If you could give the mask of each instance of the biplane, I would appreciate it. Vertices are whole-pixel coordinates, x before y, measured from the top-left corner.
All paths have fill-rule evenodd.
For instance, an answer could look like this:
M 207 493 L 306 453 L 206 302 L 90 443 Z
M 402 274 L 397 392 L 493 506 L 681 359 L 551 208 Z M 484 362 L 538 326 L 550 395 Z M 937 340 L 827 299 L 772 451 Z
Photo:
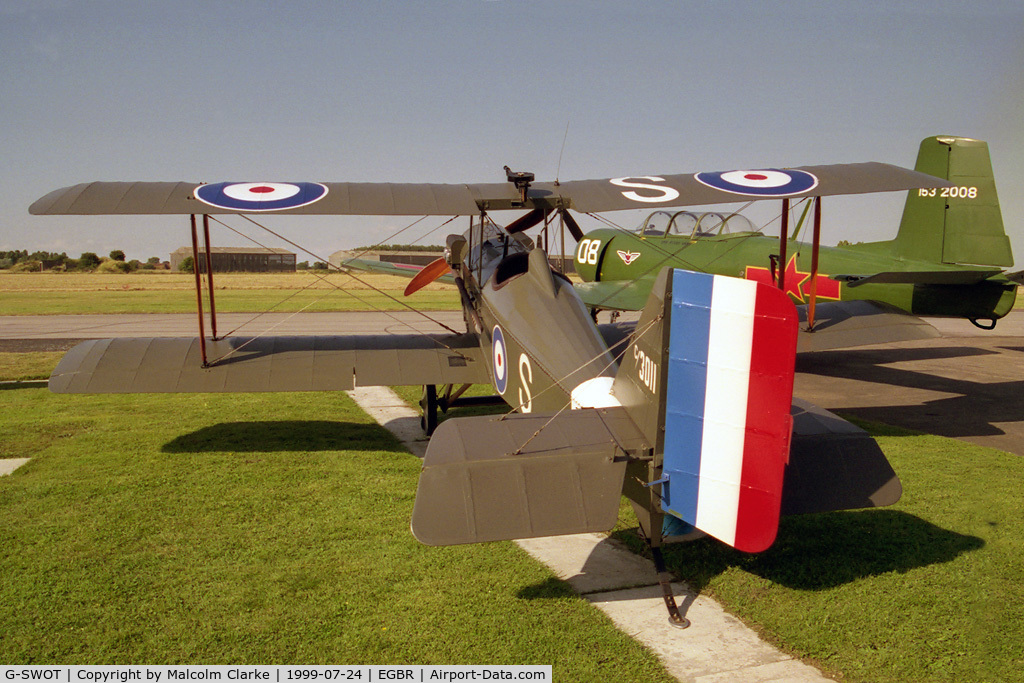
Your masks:
M 777 285 L 796 303 L 803 323 L 799 350 L 812 351 L 939 336 L 936 330 L 918 316 L 966 318 L 981 329 L 990 329 L 1012 309 L 1023 272 L 1007 273 L 1003 269 L 1013 265 L 1011 246 L 1004 230 L 987 143 L 962 137 L 934 136 L 921 141 L 915 170 L 949 180 L 950 186 L 909 191 L 897 237 L 890 241 L 848 244 L 840 247 L 820 247 L 821 196 L 804 202 L 796 228 L 789 237 L 791 208 L 786 198 L 780 216 L 782 241 L 761 233 L 743 213 L 726 211 L 658 210 L 649 214 L 635 231 L 604 227 L 580 236 L 575 255 L 575 268 L 585 283 L 577 287 L 582 298 L 593 307 L 615 310 L 640 310 L 659 270 L 666 266 L 734 276 Z M 742 176 L 705 176 L 705 180 L 744 198 L 785 179 L 768 170 Z M 800 230 L 813 221 L 813 236 L 810 242 L 796 241 Z
M 195 268 L 199 331 L 196 338 L 128 338 L 86 341 L 68 352 L 49 379 L 51 391 L 75 393 L 156 392 L 331 391 L 362 385 L 491 385 L 512 410 L 509 414 L 451 418 L 436 427 L 425 454 L 411 524 L 413 535 L 428 545 L 456 544 L 609 530 L 616 522 L 621 494 L 631 501 L 658 568 L 672 624 L 687 625 L 674 602 L 659 548 L 703 532 L 743 551 L 758 553 L 774 543 L 780 515 L 887 505 L 901 497 L 899 480 L 875 442 L 857 426 L 792 397 L 798 321 L 796 308 L 783 289 L 761 282 L 666 267 L 655 276 L 636 324 L 598 324 L 570 281 L 551 267 L 546 253 L 525 232 L 555 219 L 574 233 L 580 230 L 570 211 L 589 213 L 658 205 L 691 206 L 735 201 L 736 193 L 698 173 L 545 183 L 506 167 L 506 182 L 467 185 L 291 182 L 96 182 L 56 190 L 31 205 L 31 214 L 179 214 L 190 217 L 195 263 L 204 262 L 198 236 L 200 223 L 209 259 L 209 220 L 222 214 L 290 214 L 433 215 L 470 217 L 467 231 L 448 236 L 445 261 L 419 277 L 416 287 L 451 270 L 462 304 L 466 329 L 437 334 L 389 334 L 369 336 L 217 336 L 214 319 L 214 287 L 209 283 L 211 334 L 205 331 L 200 268 Z M 862 163 L 771 170 L 789 180 L 755 196 L 788 198 L 951 187 L 947 180 L 886 164 Z M 524 213 L 503 229 L 490 220 L 490 212 L 519 209 Z

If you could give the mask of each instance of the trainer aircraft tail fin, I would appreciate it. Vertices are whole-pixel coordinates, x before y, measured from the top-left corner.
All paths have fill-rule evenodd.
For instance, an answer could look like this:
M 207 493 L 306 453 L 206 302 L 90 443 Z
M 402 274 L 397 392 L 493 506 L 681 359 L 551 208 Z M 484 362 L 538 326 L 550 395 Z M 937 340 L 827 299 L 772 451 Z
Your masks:
M 898 234 L 893 244 L 895 255 L 907 259 L 940 263 L 1009 266 L 1013 264 L 1010 242 L 1004 230 L 987 142 L 952 136 L 937 136 L 922 140 L 915 169 L 951 181 L 955 186 L 947 188 L 913 190 L 909 192 Z

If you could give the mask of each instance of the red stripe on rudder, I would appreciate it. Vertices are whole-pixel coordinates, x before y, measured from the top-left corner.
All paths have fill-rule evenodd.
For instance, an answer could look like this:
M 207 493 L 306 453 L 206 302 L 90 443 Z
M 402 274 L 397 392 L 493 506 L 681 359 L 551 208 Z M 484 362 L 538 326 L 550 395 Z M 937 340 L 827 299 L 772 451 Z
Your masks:
M 788 459 L 792 420 L 790 416 L 793 388 L 797 330 L 797 313 L 794 305 L 784 293 L 773 287 L 759 285 L 755 302 L 750 382 L 746 412 L 746 427 L 735 548 L 748 552 L 761 552 L 774 542 L 779 521 L 784 470 Z

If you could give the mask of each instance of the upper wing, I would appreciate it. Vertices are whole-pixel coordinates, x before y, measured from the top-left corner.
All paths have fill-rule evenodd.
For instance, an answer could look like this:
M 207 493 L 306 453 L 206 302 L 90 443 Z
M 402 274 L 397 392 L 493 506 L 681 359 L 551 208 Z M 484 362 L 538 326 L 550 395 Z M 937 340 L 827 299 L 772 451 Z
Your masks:
M 203 368 L 198 338 L 125 338 L 92 340 L 81 343 L 68 352 L 51 375 L 49 388 L 56 393 L 260 392 L 348 390 L 356 386 L 488 383 L 491 379 L 475 335 L 376 335 L 372 336 L 318 336 L 235 338 L 206 342 L 208 357 L 215 359 L 209 367 Z
M 531 184 L 524 202 L 514 183 L 470 184 L 322 183 L 302 182 L 229 182 L 208 184 L 189 182 L 92 182 L 59 189 L 34 202 L 28 211 L 40 215 L 85 214 L 195 214 L 276 212 L 294 214 L 409 215 L 475 215 L 483 211 L 514 209 L 572 209 L 586 213 L 643 208 L 733 203 L 747 199 L 838 195 L 951 186 L 948 181 L 893 165 L 871 162 L 778 169 L 632 177 Z
M 572 208 L 582 212 L 598 212 L 662 206 L 690 206 L 737 202 L 749 199 L 791 198 L 884 192 L 927 187 L 945 187 L 951 185 L 946 180 L 893 165 L 875 162 L 808 166 L 791 169 L 769 169 L 623 178 L 607 180 L 564 181 L 557 189 L 560 193 L 571 198 Z
M 477 203 L 466 185 L 368 183 L 218 183 L 209 185 L 192 182 L 92 182 L 59 189 L 44 196 L 31 205 L 29 213 L 42 215 L 89 214 L 205 214 L 283 212 L 291 214 L 340 215 L 468 215 L 479 213 Z M 219 188 L 204 200 L 203 187 Z M 307 191 L 311 186 L 325 189 L 318 195 Z

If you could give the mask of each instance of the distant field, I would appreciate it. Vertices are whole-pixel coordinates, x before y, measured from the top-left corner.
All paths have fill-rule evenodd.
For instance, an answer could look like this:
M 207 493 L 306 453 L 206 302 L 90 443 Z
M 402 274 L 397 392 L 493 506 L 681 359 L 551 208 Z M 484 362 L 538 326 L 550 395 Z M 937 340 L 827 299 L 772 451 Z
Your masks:
M 401 310 L 407 304 L 423 310 L 450 310 L 459 308 L 458 294 L 453 285 L 434 283 L 412 297 L 404 297 L 403 292 L 408 280 L 390 275 L 358 273 L 355 277 L 340 273 L 318 274 L 314 271 L 279 274 L 226 273 L 214 275 L 216 309 L 221 312 L 300 311 Z M 196 305 L 193 275 L 184 273 L 161 272 L 126 274 L 36 273 L 7 273 L 0 270 L 0 315 L 35 315 L 89 313 L 192 313 Z

